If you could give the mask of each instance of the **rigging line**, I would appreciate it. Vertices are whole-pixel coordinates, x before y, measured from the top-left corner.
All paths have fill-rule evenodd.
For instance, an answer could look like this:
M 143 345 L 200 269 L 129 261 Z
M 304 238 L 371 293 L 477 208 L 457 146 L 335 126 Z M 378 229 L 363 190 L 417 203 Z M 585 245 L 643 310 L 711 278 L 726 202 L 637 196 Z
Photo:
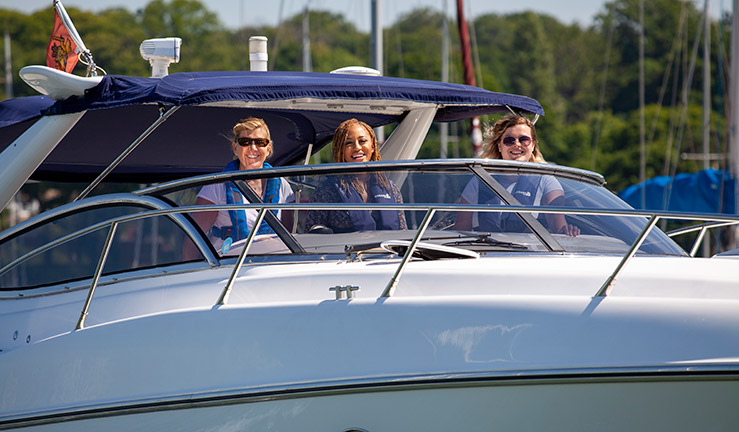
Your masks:
M 673 43 L 673 45 L 668 63 L 665 70 L 657 104 L 657 110 L 653 117 L 652 125 L 651 126 L 646 151 L 648 159 L 654 139 L 662 106 L 666 92 L 666 88 L 671 75 L 670 72 L 677 53 L 680 49 L 686 14 L 686 3 L 682 3 L 677 33 Z
M 671 164 L 670 175 L 671 179 L 675 175 L 677 168 L 683 132 L 686 120 L 688 101 L 688 94 L 690 86 L 692 82 L 698 50 L 702 37 L 702 33 L 704 29 L 704 21 L 703 17 L 704 11 L 701 15 L 691 55 L 690 65 L 687 71 L 688 75 L 683 84 L 682 99 L 682 104 L 677 138 L 675 142 L 675 150 L 672 158 L 675 164 Z M 665 188 L 664 196 L 665 202 L 669 203 L 671 195 L 673 182 L 671 180 Z
M 399 77 L 404 79 L 404 62 L 403 58 L 402 39 L 402 31 L 400 25 L 396 25 L 397 42 L 398 58 L 398 63 Z
M 477 87 L 484 88 L 481 70 L 481 64 L 479 56 L 479 51 L 476 37 L 475 24 L 474 25 L 475 20 L 471 12 L 471 2 L 468 2 L 467 5 L 469 19 L 468 23 L 470 30 L 470 34 L 472 49 L 474 67 L 477 81 Z
M 397 27 L 398 35 L 398 41 L 400 41 L 401 33 L 400 25 L 398 25 L 398 19 L 396 18 L 394 22 L 391 22 L 393 17 L 397 17 L 400 15 L 398 9 L 397 2 L 390 2 L 389 7 L 385 7 L 386 3 L 383 3 L 383 7 L 382 12 L 383 12 L 381 29 L 384 35 L 385 29 L 387 27 L 388 38 L 387 42 L 383 37 L 383 51 L 385 74 L 389 76 L 390 75 L 389 68 L 389 62 L 391 53 L 390 50 L 390 46 L 392 43 L 390 31 L 393 27 Z M 388 49 L 384 48 L 386 45 Z
M 248 43 L 248 39 L 244 30 L 243 32 L 244 24 L 244 0 L 239 0 L 239 17 L 238 19 L 239 23 L 236 32 L 237 36 L 240 30 L 242 34 L 241 41 L 242 46 L 249 47 Z M 249 67 L 249 63 L 247 60 L 247 56 L 241 56 L 241 60 L 240 69 L 246 71 Z
M 591 170 L 595 171 L 596 162 L 602 123 L 603 112 L 603 108 L 605 101 L 605 93 L 607 84 L 610 61 L 610 51 L 611 51 L 613 35 L 615 30 L 615 18 L 609 15 L 609 27 L 607 36 L 604 71 L 600 89 L 598 113 L 596 122 L 595 133 L 592 151 Z
M 723 91 L 723 48 L 723 20 L 719 19 L 718 25 L 716 27 L 718 45 L 717 52 L 717 71 L 718 75 L 717 84 L 717 109 L 715 137 L 717 142 L 717 152 L 720 156 L 723 150 L 722 145 L 722 137 L 720 131 L 722 131 Z M 726 161 L 722 156 L 719 160 L 719 165 L 721 174 L 721 178 L 718 201 L 718 207 L 717 212 L 722 212 L 725 188 L 725 177 L 724 173 L 726 169 Z M 723 230 L 715 230 L 716 241 L 720 241 L 721 235 Z M 720 10 L 723 10 L 723 0 L 720 3 Z
M 720 19 L 717 29 L 717 46 L 718 68 L 717 94 L 718 102 L 717 111 L 719 115 L 716 121 L 722 121 L 721 113 L 731 110 L 729 92 L 729 84 L 727 80 L 730 76 L 730 62 L 724 59 L 730 59 L 725 48 L 723 37 L 724 33 L 723 24 L 723 19 Z M 728 139 L 724 133 L 723 127 L 718 127 L 719 135 L 723 141 L 728 143 Z M 719 153 L 721 153 L 721 141 L 719 141 Z M 725 162 L 722 169 L 728 169 Z M 723 103 L 724 99 L 727 101 L 725 105 Z
M 653 144 L 665 94 L 671 71 L 674 61 L 675 69 L 673 82 L 672 99 L 670 109 L 670 120 L 668 138 L 665 153 L 665 161 L 663 170 L 666 174 L 669 168 L 670 152 L 674 136 L 673 133 L 675 125 L 675 118 L 674 109 L 676 101 L 677 87 L 676 88 L 679 74 L 679 65 L 680 59 L 675 60 L 681 52 L 682 46 L 682 42 L 687 26 L 686 20 L 687 14 L 687 3 L 681 3 L 681 12 L 677 32 L 670 55 L 669 61 L 665 71 L 657 105 L 657 110 L 654 116 L 646 149 L 647 159 L 648 159 Z M 667 209 L 669 204 L 665 199 L 669 196 L 663 192 L 662 209 Z M 667 220 L 661 220 L 660 224 L 663 229 L 666 227 Z
M 676 148 L 672 159 L 676 161 L 674 165 L 671 168 L 671 172 L 675 172 L 685 124 L 687 115 L 687 110 L 689 103 L 689 91 L 693 81 L 694 74 L 697 56 L 704 29 L 704 24 L 703 15 L 702 13 L 699 23 L 692 50 L 690 64 L 687 70 L 687 79 L 683 82 L 682 97 L 681 118 L 678 131 L 678 138 L 675 144 Z
M 280 34 L 281 34 L 280 30 L 282 25 L 283 14 L 284 8 L 284 0 L 280 0 L 278 12 L 278 18 L 277 25 L 275 28 L 275 39 L 274 43 L 273 50 L 271 65 L 271 70 L 274 70 L 274 64 L 276 61 L 279 50 Z
M 671 94 L 670 112 L 667 142 L 665 148 L 665 152 L 662 175 L 667 176 L 669 175 L 671 157 L 674 140 L 679 114 L 676 108 L 677 104 L 678 88 L 681 64 L 686 61 L 687 45 L 687 32 L 683 31 L 680 37 L 680 48 L 677 53 L 678 57 L 674 64 L 673 82 Z M 687 30 L 687 23 L 684 21 L 683 25 Z

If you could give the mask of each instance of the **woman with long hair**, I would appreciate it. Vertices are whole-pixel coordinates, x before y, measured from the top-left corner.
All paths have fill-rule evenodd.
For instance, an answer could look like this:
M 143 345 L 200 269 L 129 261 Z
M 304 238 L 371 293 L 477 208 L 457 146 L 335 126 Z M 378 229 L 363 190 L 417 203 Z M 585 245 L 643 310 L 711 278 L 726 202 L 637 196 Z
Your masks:
M 347 175 L 331 176 L 320 183 L 311 198 L 311 202 L 344 203 L 402 203 L 402 196 L 396 185 L 383 173 L 355 173 Z M 305 224 L 306 231 L 323 232 L 342 232 L 401 229 L 408 229 L 402 210 L 390 210 L 378 211 L 356 210 L 339 211 L 331 210 L 314 210 L 307 213 Z M 334 162 L 364 162 L 381 160 L 377 139 L 373 130 L 369 125 L 356 119 L 349 119 L 340 124 L 334 133 L 332 151 Z
M 488 137 L 483 157 L 488 158 L 525 162 L 546 163 L 540 151 L 534 124 L 529 118 L 519 115 L 509 115 L 499 120 L 485 132 Z M 540 176 L 528 175 L 503 175 L 496 178 L 521 205 L 546 206 L 560 206 L 565 204 L 563 187 L 553 176 L 545 175 Z M 488 212 L 458 212 L 455 224 L 456 230 L 505 231 L 522 231 L 527 229 L 519 217 L 514 213 Z M 478 203 L 501 204 L 500 198 L 486 186 L 480 184 L 479 179 L 473 178 L 464 189 L 460 202 L 464 204 Z M 564 234 L 575 237 L 581 232 L 576 226 L 568 224 L 563 214 L 554 214 L 546 213 L 544 218 L 549 230 L 554 233 Z

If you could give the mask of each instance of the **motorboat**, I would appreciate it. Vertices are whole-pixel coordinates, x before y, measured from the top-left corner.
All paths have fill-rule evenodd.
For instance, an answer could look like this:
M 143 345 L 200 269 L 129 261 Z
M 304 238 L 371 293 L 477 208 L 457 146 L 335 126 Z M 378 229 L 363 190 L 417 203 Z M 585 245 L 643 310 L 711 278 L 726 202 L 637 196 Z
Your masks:
M 730 249 L 710 257 L 696 256 L 706 229 L 739 223 L 735 215 L 635 211 L 607 189 L 605 179 L 597 173 L 558 165 L 479 159 L 414 159 L 432 124 L 510 111 L 533 116 L 545 114 L 535 99 L 453 84 L 366 75 L 283 72 L 176 73 L 160 78 L 115 76 L 72 78 L 35 66 L 25 76 L 45 95 L 0 102 L 0 143 L 5 203 L 27 179 L 92 182 L 79 198 L 0 232 L 0 430 L 56 431 L 101 430 L 255 431 L 270 430 L 378 431 L 391 430 L 737 430 L 739 417 L 733 406 L 739 398 L 739 252 Z M 309 157 L 329 142 L 336 126 L 349 117 L 392 130 L 382 149 L 383 162 L 305 164 Z M 240 117 L 264 117 L 276 142 L 272 169 L 221 172 L 232 153 L 223 136 Z M 386 177 L 400 189 L 403 203 L 316 202 L 311 198 L 323 180 L 360 173 Z M 254 209 L 273 232 L 251 235 L 218 250 L 192 219 L 197 211 Z M 295 203 L 263 203 L 257 197 L 246 204 L 196 205 L 195 196 L 204 185 L 231 182 L 247 196 L 249 179 L 285 178 L 297 196 Z M 304 222 L 312 212 L 401 212 L 408 228 L 338 232 L 314 230 Z M 566 198 L 558 207 L 523 204 L 502 185 L 512 177 L 557 179 Z M 515 229 L 457 228 L 459 214 L 477 218 L 495 215 L 518 221 Z M 458 199 L 471 180 L 497 197 L 496 203 L 464 204 Z M 581 231 L 575 238 L 554 231 L 546 223 L 547 214 L 563 215 Z M 145 185 L 128 193 L 93 194 L 102 180 Z M 295 215 L 289 226 L 272 216 L 275 209 Z M 674 230 L 660 229 L 667 222 L 680 225 Z

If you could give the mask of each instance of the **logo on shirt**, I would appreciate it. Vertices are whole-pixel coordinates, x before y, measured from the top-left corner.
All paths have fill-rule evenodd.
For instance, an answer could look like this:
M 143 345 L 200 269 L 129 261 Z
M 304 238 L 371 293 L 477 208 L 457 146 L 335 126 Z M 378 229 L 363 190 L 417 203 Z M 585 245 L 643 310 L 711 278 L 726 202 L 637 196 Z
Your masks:
M 224 241 L 222 245 L 221 251 L 222 253 L 220 254 L 224 255 L 229 251 L 232 245 L 233 241 L 232 237 L 228 236 Z
M 389 194 L 387 193 L 383 194 L 381 194 L 375 195 L 375 198 L 380 198 L 389 199 L 391 198 Z
M 514 192 L 517 194 L 521 194 L 527 197 L 530 197 L 531 195 L 531 193 L 527 191 L 518 191 Z

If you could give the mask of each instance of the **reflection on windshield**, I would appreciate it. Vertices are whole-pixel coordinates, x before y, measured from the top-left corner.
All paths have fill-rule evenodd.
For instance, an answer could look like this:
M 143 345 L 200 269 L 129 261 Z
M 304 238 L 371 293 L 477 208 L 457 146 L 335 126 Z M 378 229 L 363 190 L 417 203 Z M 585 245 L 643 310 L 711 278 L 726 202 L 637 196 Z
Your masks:
M 426 209 L 408 209 L 409 205 L 431 206 L 464 204 L 471 208 L 437 210 L 429 225 L 427 238 L 438 237 L 463 244 L 470 248 L 485 249 L 475 236 L 484 235 L 488 242 L 526 246 L 512 250 L 547 251 L 534 231 L 543 230 L 553 236 L 565 252 L 625 253 L 646 225 L 646 218 L 538 211 L 547 207 L 591 210 L 606 209 L 630 209 L 625 203 L 604 188 L 590 183 L 552 175 L 498 173 L 491 171 L 488 179 L 482 179 L 465 168 L 429 171 L 413 170 L 399 170 L 382 173 L 361 173 L 370 177 L 371 190 L 359 190 L 350 183 L 353 175 L 322 174 L 283 177 L 292 188 L 296 202 L 293 208 L 281 212 L 291 215 L 291 223 L 286 228 L 308 253 L 341 253 L 347 248 L 359 243 L 373 244 L 390 239 L 412 239 L 426 214 Z M 647 253 L 684 254 L 683 250 L 658 229 L 647 237 L 639 252 Z M 251 254 L 290 253 L 275 234 L 271 234 L 268 242 L 258 235 Z M 531 212 L 507 212 L 494 210 L 509 204 L 534 207 Z M 239 254 L 239 247 L 225 253 L 214 243 L 214 250 L 222 255 Z M 192 205 L 195 201 L 180 200 L 179 205 Z M 191 200 L 198 192 L 189 192 Z M 189 195 L 179 191 L 180 197 Z M 531 215 L 528 222 L 523 219 Z
M 609 214 L 607 210 L 629 210 L 628 206 L 602 186 L 551 173 L 520 172 L 473 171 L 464 165 L 426 170 L 416 168 L 374 172 L 370 163 L 365 172 L 348 176 L 338 172 L 305 170 L 306 175 L 286 175 L 280 178 L 293 202 L 262 202 L 247 193 L 248 200 L 223 211 L 228 215 L 249 210 L 253 216 L 261 206 L 271 207 L 279 217 L 264 220 L 267 228 L 254 234 L 247 254 L 254 256 L 332 254 L 343 255 L 379 248 L 384 241 L 413 241 L 425 220 L 427 224 L 420 240 L 442 246 L 468 249 L 486 256 L 499 252 L 534 252 L 560 251 L 578 253 L 626 253 L 647 224 L 646 218 Z M 109 205 L 87 211 L 70 210 L 68 215 L 38 224 L 0 244 L 1 287 L 37 286 L 92 277 L 109 227 L 80 234 L 45 249 L 44 245 L 99 221 L 140 211 L 140 208 L 120 206 L 111 201 Z M 223 238 L 216 240 L 195 223 L 190 234 L 168 216 L 156 216 L 119 223 L 103 274 L 108 274 L 204 259 L 189 236 L 200 233 L 214 256 L 236 256 L 244 249 L 248 236 L 235 237 L 226 249 Z M 654 229 L 639 249 L 640 253 L 685 255 L 684 251 L 658 229 Z M 176 206 L 196 206 L 203 182 L 196 187 L 170 186 L 160 197 Z M 358 175 L 367 175 L 369 188 L 359 188 L 350 181 Z M 562 224 L 576 228 L 576 234 L 569 228 L 562 230 Z M 190 212 L 190 221 L 196 221 L 195 212 Z M 517 211 L 506 210 L 511 205 L 519 207 Z M 9 264 L 25 256 L 21 263 Z M 214 213 L 219 208 L 205 208 Z

